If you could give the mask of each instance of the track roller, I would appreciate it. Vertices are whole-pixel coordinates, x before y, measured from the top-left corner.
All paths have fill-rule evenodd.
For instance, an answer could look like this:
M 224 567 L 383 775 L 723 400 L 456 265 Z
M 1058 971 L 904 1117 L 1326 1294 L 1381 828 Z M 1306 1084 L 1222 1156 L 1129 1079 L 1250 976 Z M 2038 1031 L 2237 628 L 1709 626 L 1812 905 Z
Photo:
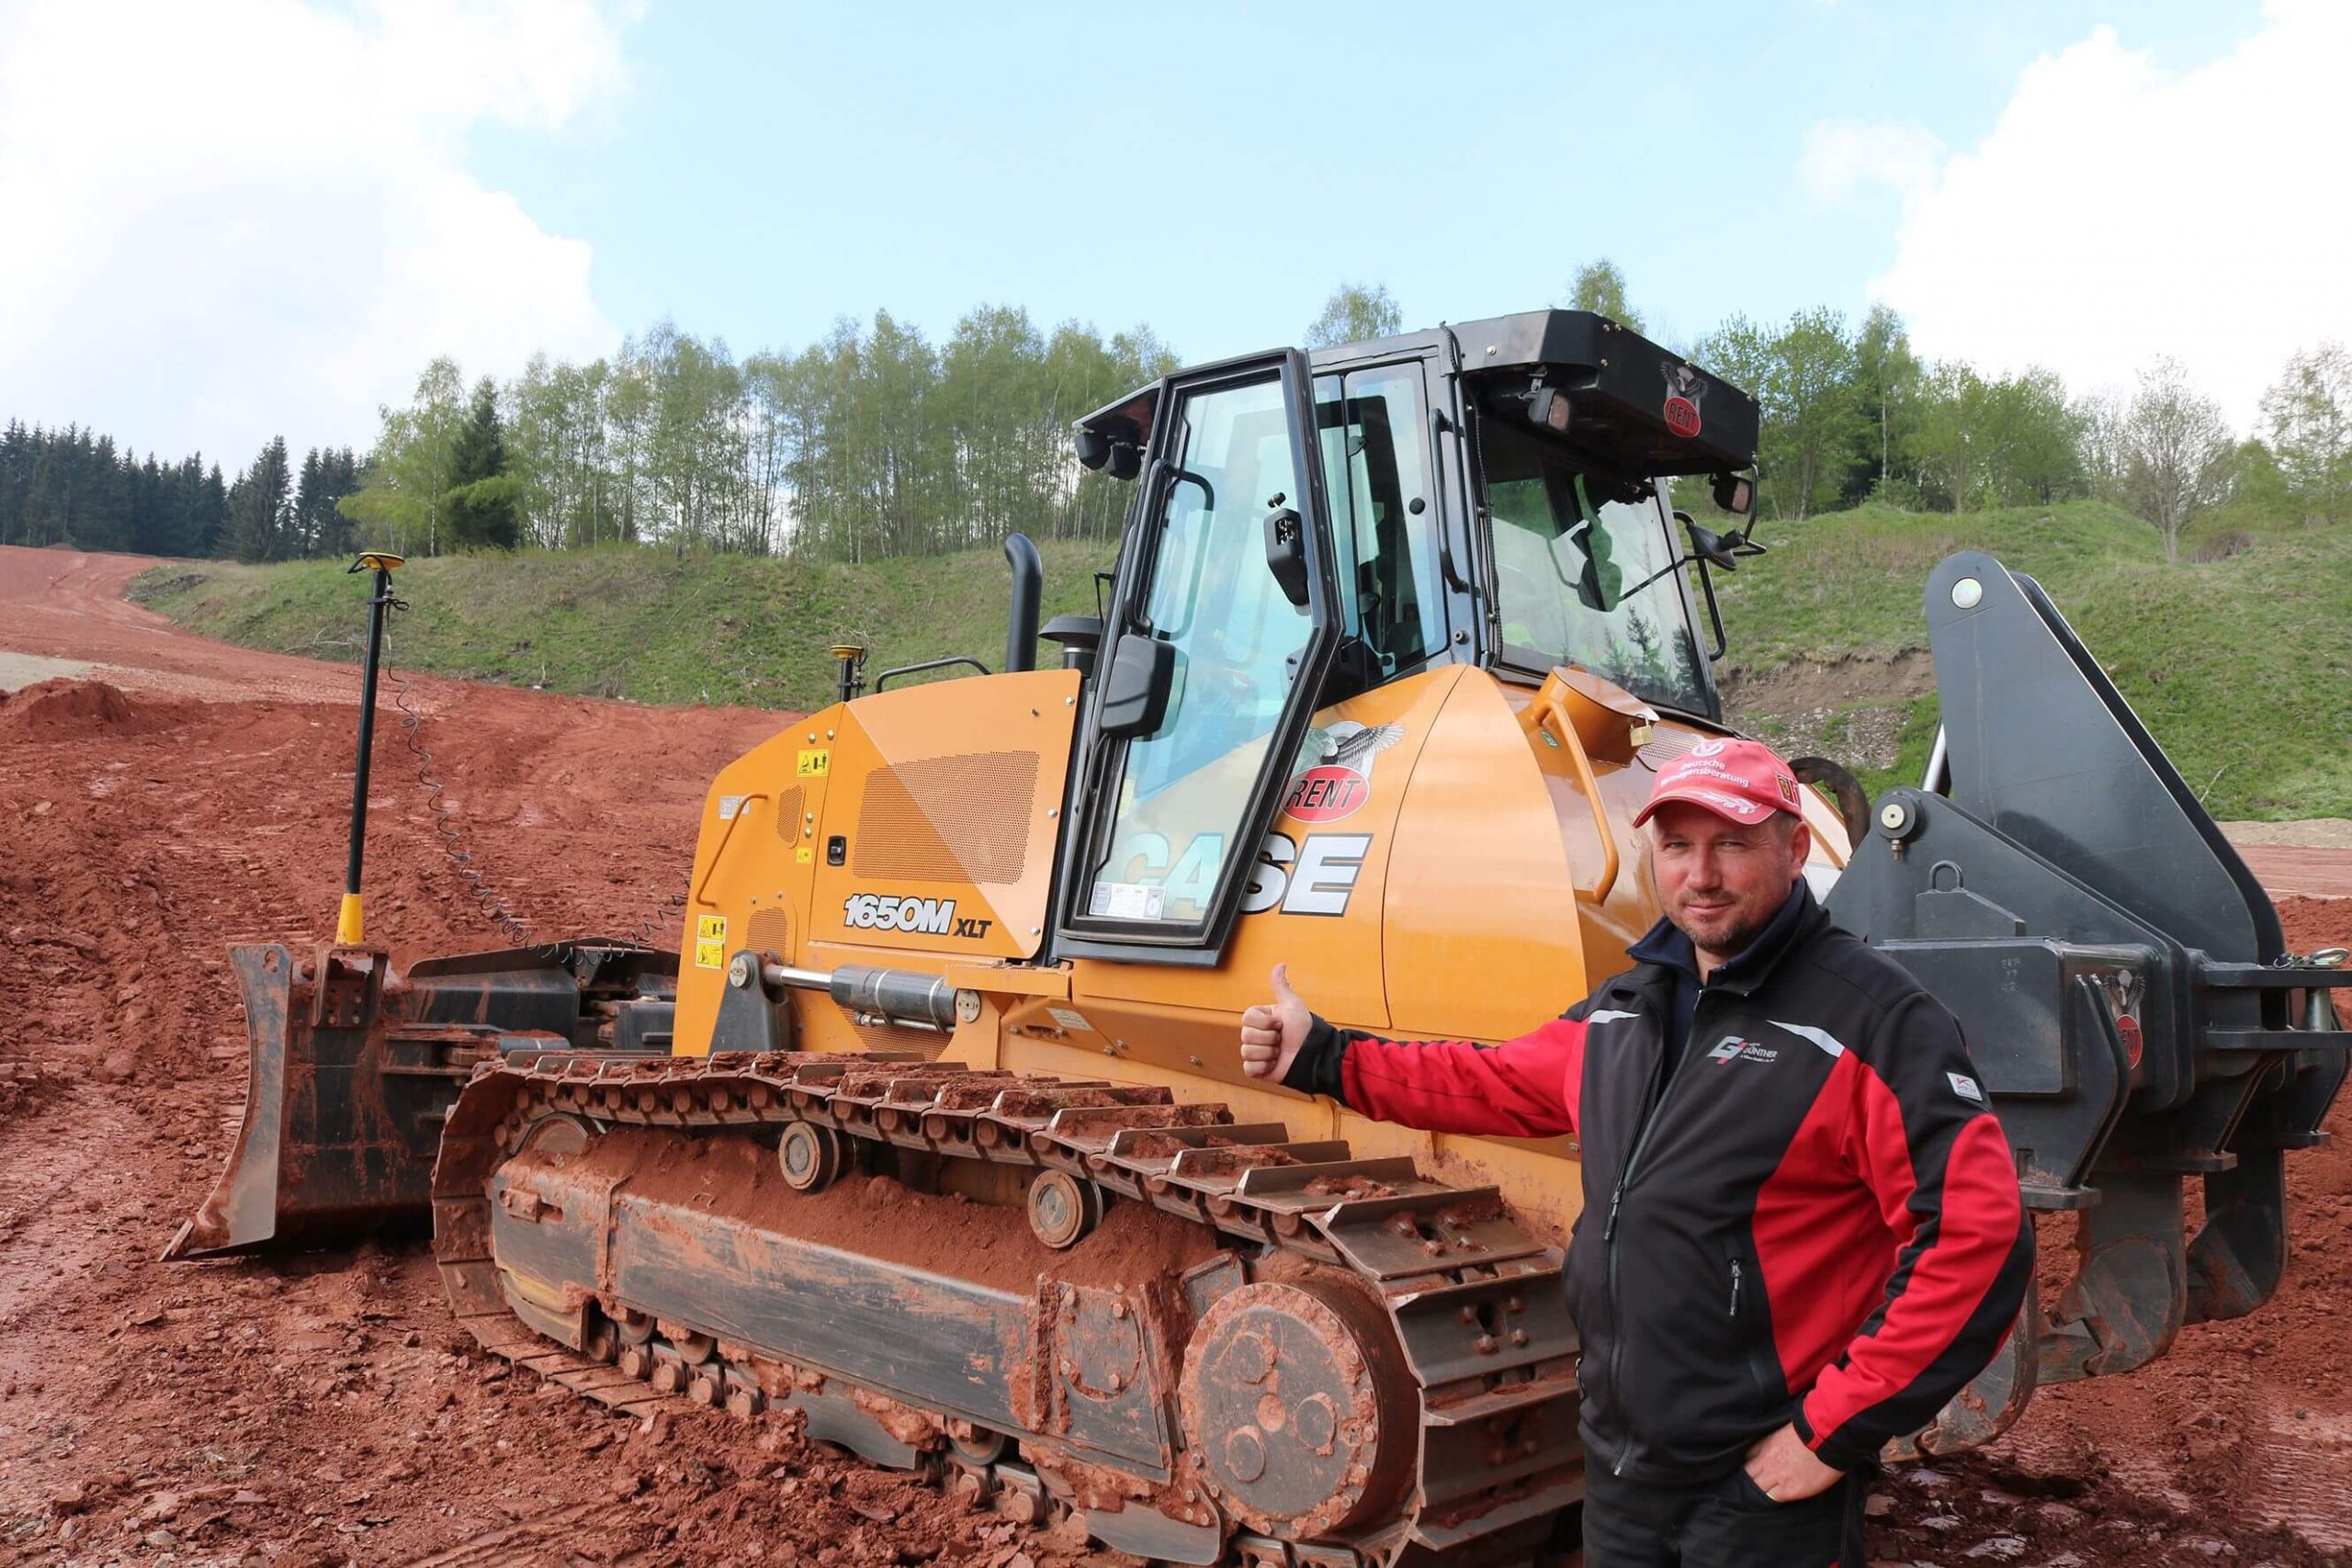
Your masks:
M 836 1179 L 844 1167 L 846 1157 L 841 1134 L 836 1130 L 805 1122 L 792 1122 L 786 1126 L 778 1146 L 778 1160 L 786 1182 L 796 1190 L 809 1194 L 821 1190 Z
M 1102 1219 L 1106 1203 L 1100 1187 L 1061 1170 L 1048 1168 L 1038 1172 L 1029 1187 L 1026 1211 L 1033 1232 L 1046 1247 L 1065 1250 L 1088 1235 Z
M 1004 1434 L 959 1418 L 950 1420 L 947 1425 L 951 1448 L 958 1458 L 974 1466 L 991 1465 L 1005 1458 L 1012 1446 L 1011 1439 Z

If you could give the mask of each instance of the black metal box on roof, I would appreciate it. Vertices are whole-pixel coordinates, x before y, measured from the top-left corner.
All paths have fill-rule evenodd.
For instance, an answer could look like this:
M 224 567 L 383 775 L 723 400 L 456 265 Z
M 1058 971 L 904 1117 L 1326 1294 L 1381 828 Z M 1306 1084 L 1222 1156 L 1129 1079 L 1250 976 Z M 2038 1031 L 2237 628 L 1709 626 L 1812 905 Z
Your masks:
M 1754 464 L 1758 433 L 1758 406 L 1747 394 L 1611 319 L 1588 311 L 1546 310 L 1464 323 L 1455 328 L 1466 372 L 1481 384 L 1481 405 L 1495 412 L 1502 397 L 1530 408 L 1521 398 L 1538 383 L 1566 392 L 1570 409 L 1565 436 L 1571 446 L 1592 448 L 1609 466 L 1648 476 L 1737 472 Z

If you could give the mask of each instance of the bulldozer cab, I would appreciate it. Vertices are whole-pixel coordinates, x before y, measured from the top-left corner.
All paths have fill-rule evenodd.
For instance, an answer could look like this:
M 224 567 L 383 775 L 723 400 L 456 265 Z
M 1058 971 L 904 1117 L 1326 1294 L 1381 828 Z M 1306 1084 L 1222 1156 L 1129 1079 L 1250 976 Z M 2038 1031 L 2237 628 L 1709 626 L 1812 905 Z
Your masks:
M 1312 727 L 1317 710 L 1445 662 L 1469 663 L 1531 688 L 1561 665 L 1585 670 L 1645 704 L 1715 723 L 1722 713 L 1699 626 L 1713 592 L 1678 536 L 1669 487 L 1675 475 L 1711 476 L 1729 493 L 1753 462 L 1757 412 L 1747 398 L 1608 319 L 1582 311 L 1539 311 L 1306 354 L 1293 349 L 1176 373 L 1086 417 L 1078 431 L 1080 461 L 1137 483 L 1080 727 L 1060 886 L 1057 953 L 1164 964 L 1216 964 L 1241 908 L 1256 848 L 1280 808 L 1348 805 L 1286 796 L 1354 787 L 1340 750 L 1380 748 L 1385 726 L 1336 735 Z

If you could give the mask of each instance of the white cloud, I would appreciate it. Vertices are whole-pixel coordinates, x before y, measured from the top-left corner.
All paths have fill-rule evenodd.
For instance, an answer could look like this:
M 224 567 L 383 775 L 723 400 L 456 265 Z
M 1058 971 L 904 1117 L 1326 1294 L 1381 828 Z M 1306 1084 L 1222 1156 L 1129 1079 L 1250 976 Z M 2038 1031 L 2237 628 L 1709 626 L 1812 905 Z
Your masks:
M 1850 121 L 1822 121 L 1808 128 L 1801 157 L 1801 175 L 1815 200 L 1830 205 L 1843 204 L 1873 187 L 1884 187 L 1908 198 L 1930 186 L 1945 153 L 1942 142 L 1922 125 L 1903 122 L 1864 123 Z
M 1894 262 L 1871 291 L 1903 314 L 1924 355 L 1964 358 L 1988 370 L 2050 366 L 2078 390 L 2129 386 L 2135 372 L 2163 354 L 2176 356 L 2240 430 L 2250 430 L 2259 396 L 2292 352 L 2327 337 L 2352 338 L 2352 205 L 2340 198 L 2335 157 L 2342 140 L 2342 72 L 2352 56 L 2352 7 L 2333 0 L 2270 0 L 2258 30 L 2223 57 L 2176 75 L 2102 27 L 2081 42 L 2027 66 L 1996 125 L 1977 147 L 1949 158 L 1938 177 L 1906 203 Z
M 512 372 L 536 349 L 582 355 L 605 352 L 617 336 L 590 296 L 588 243 L 548 233 L 507 193 L 485 188 L 465 167 L 465 133 L 484 122 L 552 132 L 618 92 L 624 78 L 616 30 L 589 0 L 378 0 L 357 11 L 289 0 L 168 0 L 123 6 L 53 0 L 0 11 L 0 418 L 80 423 L 170 459 L 199 446 L 232 472 L 274 433 L 301 446 L 372 441 L 379 402 L 403 402 L 427 358 L 447 352 L 471 374 Z

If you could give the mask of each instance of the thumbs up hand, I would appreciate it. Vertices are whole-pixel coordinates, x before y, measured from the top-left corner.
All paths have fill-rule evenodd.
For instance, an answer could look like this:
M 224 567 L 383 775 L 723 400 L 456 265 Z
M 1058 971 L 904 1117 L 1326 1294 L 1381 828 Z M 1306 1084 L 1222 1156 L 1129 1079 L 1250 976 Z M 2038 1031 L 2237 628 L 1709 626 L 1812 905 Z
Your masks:
M 1272 1003 L 1254 1005 L 1245 1010 L 1240 1020 L 1241 1061 L 1246 1075 L 1280 1081 L 1290 1068 L 1312 1026 L 1312 1013 L 1288 983 L 1286 964 L 1277 964 L 1269 976 L 1274 998 Z

